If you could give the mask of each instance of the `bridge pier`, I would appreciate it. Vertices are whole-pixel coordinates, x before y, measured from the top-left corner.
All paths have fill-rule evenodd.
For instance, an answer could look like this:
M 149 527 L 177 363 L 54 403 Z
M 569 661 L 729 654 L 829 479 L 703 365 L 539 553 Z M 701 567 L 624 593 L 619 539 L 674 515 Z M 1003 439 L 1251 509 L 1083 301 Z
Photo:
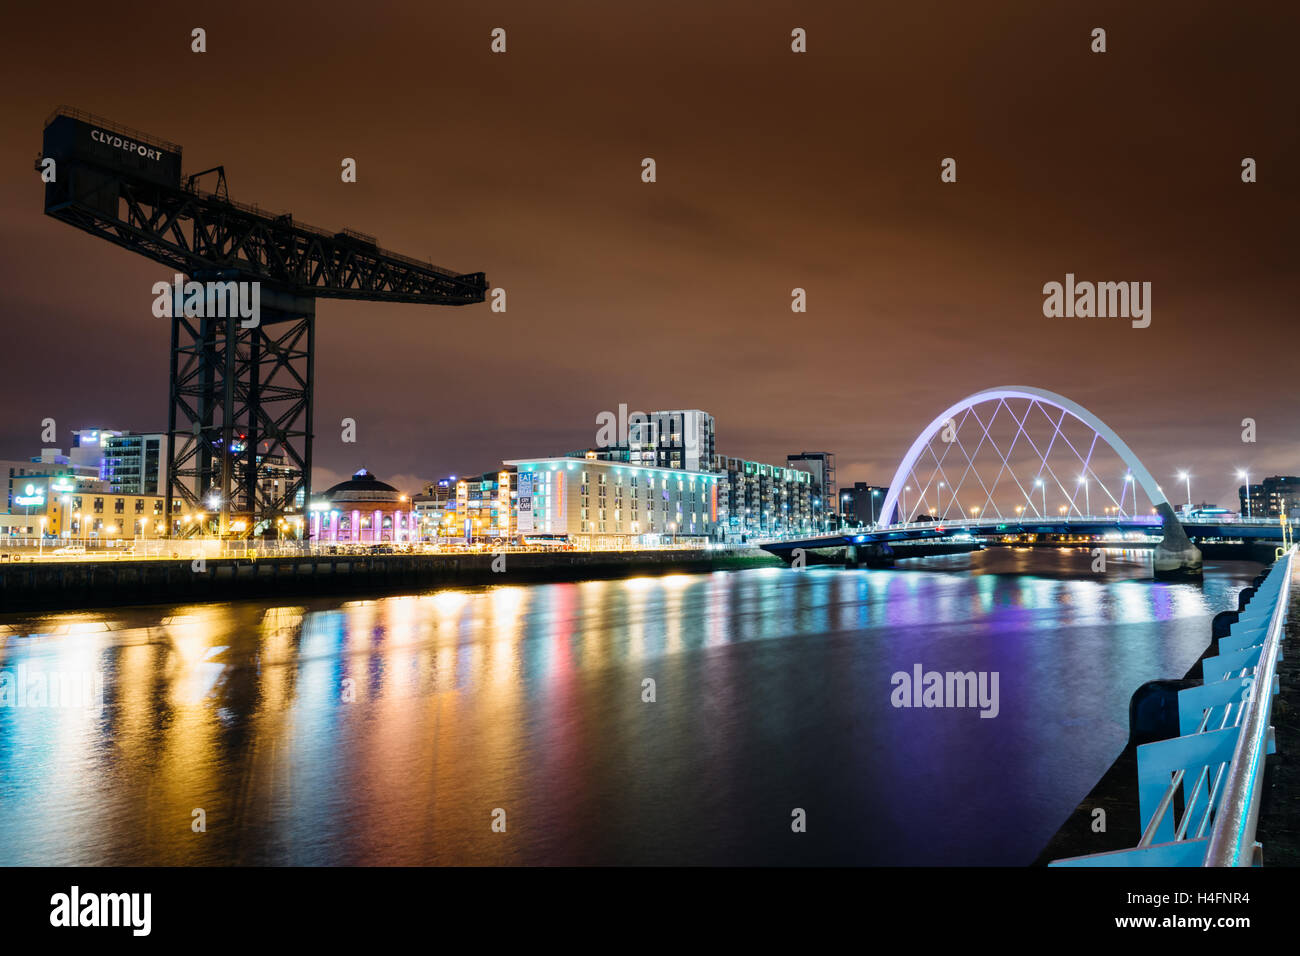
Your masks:
M 1153 575 L 1156 580 L 1200 580 L 1203 576 L 1203 560 L 1201 551 L 1192 544 L 1170 504 L 1166 501 L 1159 504 L 1156 511 L 1161 515 L 1164 537 L 1153 553 Z
M 881 569 L 894 567 L 894 553 L 888 544 L 874 544 L 857 545 L 853 544 L 846 546 L 844 567 L 848 569 L 855 569 L 864 565 L 869 568 Z

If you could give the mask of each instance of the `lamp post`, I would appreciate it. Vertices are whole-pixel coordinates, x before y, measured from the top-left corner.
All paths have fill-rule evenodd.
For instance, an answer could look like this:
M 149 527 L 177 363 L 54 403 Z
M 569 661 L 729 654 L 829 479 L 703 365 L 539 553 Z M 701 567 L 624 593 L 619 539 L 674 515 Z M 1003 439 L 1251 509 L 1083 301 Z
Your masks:
M 1239 470 L 1237 474 L 1239 478 L 1243 479 L 1245 483 L 1245 491 L 1247 518 L 1251 519 L 1251 493 L 1248 472 L 1244 470 Z
M 1118 510 L 1120 518 L 1123 516 L 1122 505 L 1129 486 L 1133 481 L 1133 476 L 1127 473 L 1124 477 L 1124 483 Z M 1134 509 L 1136 514 L 1136 490 L 1135 492 Z
M 1190 476 L 1189 472 L 1183 471 L 1178 474 L 1179 479 L 1186 481 L 1187 495 L 1187 510 L 1189 514 L 1192 507 L 1192 501 L 1190 487 Z
M 871 526 L 874 527 L 876 522 L 875 501 L 879 493 L 878 489 L 873 489 L 871 496 Z
M 1088 514 L 1091 515 L 1090 506 L 1089 483 L 1085 476 L 1081 476 L 1079 479 L 1079 483 L 1083 485 L 1085 493 L 1085 509 Z
M 40 536 L 39 545 L 39 551 L 42 556 L 43 554 L 43 547 L 47 518 L 43 516 L 39 519 Z
M 1035 486 L 1042 488 L 1042 506 L 1041 515 L 1044 519 L 1047 513 L 1046 504 L 1046 491 L 1045 484 L 1041 478 L 1035 479 Z

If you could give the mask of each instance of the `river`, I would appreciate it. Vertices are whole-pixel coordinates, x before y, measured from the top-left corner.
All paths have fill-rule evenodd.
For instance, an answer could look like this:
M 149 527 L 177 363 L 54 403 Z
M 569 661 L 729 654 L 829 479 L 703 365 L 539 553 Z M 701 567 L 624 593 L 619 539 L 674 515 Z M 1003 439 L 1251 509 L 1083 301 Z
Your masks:
M 1212 614 L 1230 607 L 1259 564 L 1208 562 L 1203 585 L 1153 583 L 1141 553 L 1111 554 L 1105 573 L 1092 573 L 1085 550 L 997 550 L 901 563 L 895 570 L 777 569 L 455 590 L 363 601 L 247 602 L 0 618 L 0 864 L 1028 864 L 1125 745 L 1129 696 L 1144 680 L 1182 676 L 1208 643 Z M 976 707 L 900 707 L 894 674 L 910 674 L 933 671 L 997 675 L 996 717 Z M 75 698 L 54 700 L 55 674 L 81 678 Z

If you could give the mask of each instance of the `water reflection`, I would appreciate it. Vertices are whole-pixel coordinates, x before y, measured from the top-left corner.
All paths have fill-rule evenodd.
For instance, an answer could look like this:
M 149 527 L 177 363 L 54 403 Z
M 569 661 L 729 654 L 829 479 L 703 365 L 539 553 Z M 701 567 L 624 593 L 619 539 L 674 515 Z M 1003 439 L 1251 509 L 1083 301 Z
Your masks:
M 1258 569 L 1254 564 L 1210 566 L 1204 586 L 1151 583 L 1142 555 L 1111 557 L 1107 575 L 1087 575 L 1088 552 L 997 552 L 901 564 L 895 571 L 780 570 L 474 589 L 343 603 L 233 604 L 9 619 L 0 631 L 0 670 L 102 674 L 103 708 L 0 707 L 0 864 L 354 863 L 1023 863 L 1029 861 L 1123 745 L 1128 695 L 1146 679 L 1182 675 L 1208 641 L 1209 620 Z M 891 708 L 889 675 L 917 664 L 933 670 L 999 671 L 1002 697 L 999 718 L 981 721 L 974 711 Z M 790 834 L 793 807 L 808 811 L 808 833 Z M 507 812 L 507 834 L 490 832 L 495 808 Z M 647 678 L 655 681 L 655 702 L 643 701 Z

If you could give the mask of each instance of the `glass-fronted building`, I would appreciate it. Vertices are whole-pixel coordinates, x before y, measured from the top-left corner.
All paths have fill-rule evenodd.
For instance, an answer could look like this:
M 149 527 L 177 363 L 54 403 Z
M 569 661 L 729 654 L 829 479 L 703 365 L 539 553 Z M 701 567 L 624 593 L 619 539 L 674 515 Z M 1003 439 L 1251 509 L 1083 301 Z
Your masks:
M 604 460 L 592 457 L 524 459 L 504 462 L 516 470 L 518 535 L 523 538 L 563 540 L 582 548 L 599 549 L 701 543 L 714 537 L 718 519 L 718 483 L 716 474 L 673 468 L 661 468 Z

